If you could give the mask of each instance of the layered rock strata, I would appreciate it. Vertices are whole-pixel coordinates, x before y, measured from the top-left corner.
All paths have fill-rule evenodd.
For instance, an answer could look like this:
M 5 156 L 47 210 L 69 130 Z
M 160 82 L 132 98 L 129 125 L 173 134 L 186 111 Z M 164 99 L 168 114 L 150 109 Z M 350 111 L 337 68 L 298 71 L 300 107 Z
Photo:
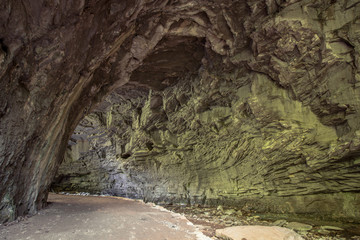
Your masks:
M 250 208 L 262 212 L 285 213 L 334 219 L 358 220 L 360 215 L 356 210 L 360 203 L 359 187 L 360 177 L 360 136 L 358 128 L 359 106 L 359 90 L 354 74 L 355 70 L 348 61 L 335 54 L 340 43 L 326 43 L 333 40 L 321 40 L 314 30 L 302 27 L 299 21 L 281 21 L 277 23 L 270 20 L 251 35 L 253 42 L 251 55 L 246 49 L 235 57 L 243 65 L 227 71 L 210 66 L 220 59 L 216 56 L 206 56 L 198 76 L 182 78 L 176 85 L 160 90 L 140 90 L 130 83 L 110 95 L 95 112 L 87 116 L 76 129 L 67 155 L 53 186 L 56 191 L 81 191 L 112 194 L 159 202 L 174 203 L 226 204 Z
M 76 131 L 84 135 L 73 138 L 73 160 L 94 158 L 76 174 L 87 176 L 95 169 L 105 169 L 91 187 L 95 191 L 106 189 L 118 194 L 127 194 L 162 201 L 226 202 L 236 204 L 246 201 L 258 209 L 309 214 L 312 210 L 324 216 L 359 218 L 359 213 L 353 210 L 359 206 L 359 91 L 360 3 L 353 0 L 332 1 L 322 0 L 285 1 L 259 0 L 237 1 L 144 1 L 56 1 L 14 0 L 0 3 L 0 79 L 0 147 L 0 221 L 7 221 L 24 214 L 33 213 L 45 203 L 48 188 L 66 151 L 68 141 L 80 119 L 89 114 L 105 95 L 129 81 L 132 90 L 138 93 L 109 107 L 98 110 L 99 118 L 88 116 Z M 122 114 L 128 122 L 120 122 L 121 107 L 115 111 L 116 104 L 126 106 L 132 113 Z M 99 135 L 101 131 L 110 138 L 106 141 Z M 103 163 L 112 163 L 115 167 L 104 167 Z M 149 93 L 142 87 L 149 87 L 154 90 Z M 92 130 L 95 135 L 90 140 Z

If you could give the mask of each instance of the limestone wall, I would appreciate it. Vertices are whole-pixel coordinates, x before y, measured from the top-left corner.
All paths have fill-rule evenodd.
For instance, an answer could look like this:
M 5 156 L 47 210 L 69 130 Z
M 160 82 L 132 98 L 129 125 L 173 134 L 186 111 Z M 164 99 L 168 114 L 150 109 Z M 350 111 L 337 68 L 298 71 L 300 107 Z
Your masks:
M 256 208 L 268 208 L 274 211 L 303 212 L 312 204 L 317 205 L 316 197 L 331 194 L 329 206 L 338 206 L 331 211 L 316 207 L 309 208 L 329 214 L 349 217 L 358 216 L 355 207 L 358 202 L 359 170 L 359 57 L 359 25 L 360 5 L 358 0 L 250 0 L 242 1 L 220 0 L 215 1 L 199 0 L 160 1 L 156 0 L 41 1 L 35 0 L 3 0 L 0 6 L 0 222 L 9 221 L 26 214 L 32 214 L 45 205 L 50 185 L 65 154 L 69 139 L 79 121 L 92 112 L 108 93 L 127 83 L 140 91 L 131 105 L 129 99 L 110 102 L 123 105 L 118 108 L 105 106 L 96 112 L 98 117 L 87 116 L 90 125 L 76 131 L 80 133 L 71 140 L 72 151 L 66 161 L 73 158 L 77 171 L 69 179 L 92 191 L 105 190 L 162 201 L 236 202 L 251 199 Z M 117 115 L 123 111 L 125 105 L 128 110 L 123 124 Z M 143 92 L 142 87 L 155 89 L 151 94 Z M 294 205 L 292 199 L 300 199 Z
M 243 49 L 229 58 L 220 57 L 207 51 L 197 77 L 183 77 L 179 83 L 162 91 L 135 90 L 131 85 L 111 95 L 104 107 L 86 117 L 72 136 L 83 136 L 90 145 L 90 151 L 79 152 L 76 144 L 72 146 L 58 174 L 54 189 L 60 191 L 85 191 L 139 198 L 157 202 L 245 205 L 257 211 L 295 214 L 340 219 L 360 219 L 360 194 L 360 129 L 359 40 L 360 35 L 359 4 L 353 1 L 337 1 L 334 5 L 329 2 L 299 1 L 273 14 L 265 21 L 258 23 L 245 22 L 244 27 L 249 33 L 251 47 Z M 255 3 L 251 8 L 253 12 L 260 11 Z M 133 95 L 129 89 L 137 93 Z
M 307 102 L 297 99 L 290 89 L 285 88 L 265 74 L 238 68 L 230 73 L 200 71 L 199 77 L 183 79 L 178 84 L 163 91 L 137 90 L 131 86 L 126 86 L 111 95 L 96 112 L 86 117 L 75 130 L 72 143 L 57 176 L 53 189 L 57 191 L 80 191 L 111 194 L 165 203 L 224 204 L 249 208 L 261 212 L 284 213 L 348 220 L 360 218 L 358 210 L 360 202 L 359 188 L 360 176 L 360 138 L 359 129 L 350 127 L 347 118 L 353 119 L 359 116 L 357 109 L 359 101 L 354 93 L 359 94 L 359 88 L 349 86 L 350 92 L 344 92 L 342 86 L 350 83 L 338 81 L 339 87 L 328 95 L 328 104 L 346 95 L 343 104 L 354 111 L 342 114 L 343 118 L 331 123 L 323 120 L 332 118 L 331 111 L 323 116 L 313 109 L 330 107 L 326 105 L 318 105 L 315 101 Z M 326 87 L 332 77 L 327 77 L 319 88 Z M 327 71 L 327 76 L 335 76 L 336 67 Z M 347 132 L 338 131 L 341 127 L 348 128 Z M 89 148 L 83 150 L 84 141 Z

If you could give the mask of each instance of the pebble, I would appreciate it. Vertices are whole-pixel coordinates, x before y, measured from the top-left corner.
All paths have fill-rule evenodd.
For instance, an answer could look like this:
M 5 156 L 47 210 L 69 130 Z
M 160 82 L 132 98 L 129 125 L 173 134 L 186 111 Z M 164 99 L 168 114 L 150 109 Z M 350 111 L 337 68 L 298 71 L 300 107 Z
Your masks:
M 231 221 L 225 221 L 225 225 L 228 226 L 233 226 L 233 222 Z
M 269 227 L 271 226 L 239 226 L 235 227 L 231 227 L 222 229 L 216 229 L 216 236 L 227 239 L 240 240 L 248 239 L 249 240 L 253 239 L 280 240 L 286 239 L 299 240 L 304 240 L 302 237 L 293 231 L 288 229 L 275 226 Z
M 331 226 L 322 226 L 319 228 L 326 230 L 341 231 L 345 230 L 341 228 L 340 227 L 332 226 Z
M 227 209 L 229 210 L 225 210 L 224 214 L 228 215 L 232 215 L 236 213 L 236 210 L 232 209 Z
M 206 216 L 210 216 L 212 214 L 209 212 L 204 212 L 205 217 Z
M 243 216 L 243 214 L 241 210 L 239 210 L 235 213 L 239 216 Z
M 323 229 L 319 229 L 318 232 L 319 234 L 326 235 L 330 234 L 330 231 Z
M 312 228 L 312 226 L 307 224 L 296 222 L 291 222 L 287 224 L 286 227 L 294 230 L 301 231 L 310 231 Z
M 272 224 L 275 226 L 280 226 L 281 227 L 287 224 L 287 221 L 282 219 L 276 221 Z

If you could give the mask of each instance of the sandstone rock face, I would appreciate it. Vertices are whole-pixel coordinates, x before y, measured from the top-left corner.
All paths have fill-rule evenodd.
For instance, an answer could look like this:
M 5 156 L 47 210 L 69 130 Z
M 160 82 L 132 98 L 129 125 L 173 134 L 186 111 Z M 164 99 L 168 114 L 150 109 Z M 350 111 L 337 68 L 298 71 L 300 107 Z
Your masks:
M 43 205 L 50 184 L 65 154 L 65 163 L 61 167 L 54 188 L 95 192 L 106 191 L 114 194 L 145 198 L 149 200 L 210 203 L 247 204 L 261 211 L 266 211 L 316 214 L 327 217 L 359 219 L 360 194 L 360 125 L 359 118 L 360 98 L 360 41 L 360 5 L 358 1 L 329 1 L 325 0 L 279 1 L 250 0 L 246 1 L 114 1 L 26 1 L 11 0 L 0 3 L 0 90 L 0 221 L 12 220 L 17 216 L 34 212 Z M 88 115 L 105 96 L 117 88 L 92 114 Z M 70 140 L 70 148 L 66 150 L 68 141 L 76 126 L 86 114 Z

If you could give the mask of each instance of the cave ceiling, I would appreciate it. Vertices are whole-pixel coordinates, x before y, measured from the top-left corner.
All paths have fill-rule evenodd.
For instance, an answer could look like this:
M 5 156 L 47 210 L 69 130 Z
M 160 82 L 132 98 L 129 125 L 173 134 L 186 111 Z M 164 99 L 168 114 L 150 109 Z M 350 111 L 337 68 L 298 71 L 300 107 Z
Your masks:
M 161 40 L 156 46 L 152 53 L 147 56 L 142 63 L 131 75 L 129 83 L 136 85 L 146 86 L 155 90 L 162 90 L 175 84 L 177 80 L 187 76 L 196 75 L 199 68 L 200 68 L 202 59 L 204 54 L 204 43 L 205 39 L 194 37 L 190 37 L 168 36 Z

